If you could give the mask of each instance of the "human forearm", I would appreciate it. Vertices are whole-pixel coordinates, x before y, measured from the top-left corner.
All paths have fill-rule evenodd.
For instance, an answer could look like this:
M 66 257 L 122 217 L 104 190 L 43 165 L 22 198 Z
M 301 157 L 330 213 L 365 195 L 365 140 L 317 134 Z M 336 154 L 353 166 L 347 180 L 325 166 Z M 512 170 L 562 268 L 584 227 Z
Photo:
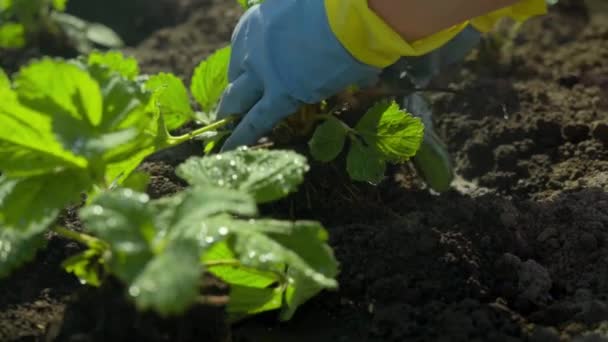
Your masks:
M 407 41 L 412 42 L 424 38 L 449 27 L 470 19 L 516 3 L 519 0 L 397 0 L 368 0 L 369 7 L 381 18 Z

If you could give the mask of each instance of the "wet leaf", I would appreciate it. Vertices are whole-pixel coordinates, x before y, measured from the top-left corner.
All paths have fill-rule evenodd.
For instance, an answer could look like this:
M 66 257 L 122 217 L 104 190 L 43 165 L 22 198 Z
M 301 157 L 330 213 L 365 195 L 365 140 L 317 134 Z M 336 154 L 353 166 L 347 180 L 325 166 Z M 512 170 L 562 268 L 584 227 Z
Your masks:
M 276 271 L 279 265 L 286 265 L 291 269 L 297 270 L 311 280 L 323 287 L 330 288 L 336 287 L 337 283 L 334 278 L 337 273 L 337 263 L 330 249 L 325 243 L 327 239 L 327 233 L 318 222 L 300 221 L 292 222 L 264 219 L 262 220 L 236 221 L 232 223 L 226 222 L 225 226 L 235 234 L 231 246 L 243 265 L 261 270 Z
M 250 195 L 236 190 L 206 187 L 193 187 L 170 197 L 150 201 L 146 195 L 126 189 L 103 193 L 89 206 L 81 210 L 81 217 L 92 232 L 110 245 L 110 253 L 105 253 L 108 269 L 126 283 L 138 307 L 150 308 L 164 315 L 181 313 L 194 303 L 202 272 L 205 268 L 238 289 L 230 295 L 233 306 L 228 306 L 234 317 L 278 308 L 283 305 L 281 292 L 287 287 L 287 269 L 293 269 L 318 286 L 318 290 L 336 287 L 337 262 L 327 243 L 327 233 L 319 223 L 305 221 L 289 222 L 283 221 L 246 219 L 258 212 L 254 200 Z M 301 305 L 302 301 L 291 300 L 290 306 Z M 256 293 L 260 298 L 249 298 Z
M 173 242 L 162 252 L 148 262 L 141 272 L 129 287 L 129 294 L 134 297 L 137 305 L 141 309 L 154 309 L 162 315 L 179 314 L 191 305 L 199 294 L 198 289 L 199 282 L 203 270 L 200 266 L 199 255 L 199 249 L 194 240 L 179 240 Z
M 80 215 L 88 230 L 109 244 L 111 252 L 106 263 L 118 278 L 128 283 L 133 282 L 146 265 L 154 257 L 154 238 L 156 231 L 153 212 L 148 204 L 149 200 L 147 195 L 135 192 L 130 189 L 121 189 L 100 195 L 93 203 L 80 211 Z
M 206 266 L 208 271 L 232 286 L 237 285 L 246 286 L 252 288 L 266 288 L 280 280 L 276 273 L 245 267 L 238 264 L 238 258 L 234 251 L 229 247 L 227 242 L 223 240 L 210 247 L 203 257 L 203 262 Z
M 26 231 L 22 231 L 13 229 L 8 229 L 0 224 L 0 279 L 7 277 L 15 269 L 32 260 L 38 251 L 46 245 L 46 241 L 44 234 L 48 221 L 39 224 Z
M 176 169 L 176 173 L 191 184 L 201 186 L 209 186 L 222 187 L 244 191 L 254 196 L 258 203 L 270 202 L 284 197 L 296 190 L 297 186 L 302 182 L 304 173 L 309 170 L 305 157 L 291 151 L 245 150 L 237 150 L 216 155 L 190 159 Z

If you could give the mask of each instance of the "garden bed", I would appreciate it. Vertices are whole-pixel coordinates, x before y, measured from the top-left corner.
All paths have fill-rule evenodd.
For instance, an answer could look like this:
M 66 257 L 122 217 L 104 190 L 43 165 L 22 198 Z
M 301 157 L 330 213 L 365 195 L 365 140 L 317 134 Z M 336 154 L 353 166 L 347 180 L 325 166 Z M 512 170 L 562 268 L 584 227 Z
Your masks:
M 476 50 L 463 65 L 435 82 L 453 91 L 433 95 L 438 133 L 446 140 L 461 179 L 458 188 L 437 196 L 426 191 L 408 167 L 391 169 L 390 178 L 378 186 L 353 184 L 331 166 L 313 165 L 300 192 L 276 204 L 264 206 L 263 210 L 278 217 L 320 220 L 329 231 L 330 242 L 340 263 L 339 291 L 323 293 L 300 308 L 291 321 L 279 324 L 273 311 L 228 327 L 221 307 L 197 306 L 182 316 L 165 320 L 153 314 L 140 314 L 125 300 L 120 284 L 106 284 L 101 291 L 88 288 L 60 268 L 61 261 L 80 247 L 57 236 L 50 236 L 50 247 L 9 279 L 0 282 L 0 341 L 132 341 L 469 341 L 595 341 L 608 338 L 608 13 L 585 7 L 582 2 L 563 2 L 548 15 L 525 24 L 512 45 L 498 56 Z M 170 71 L 187 81 L 198 62 L 214 50 L 226 45 L 241 10 L 229 1 L 175 1 L 174 20 L 153 23 L 164 26 L 125 51 L 137 57 L 144 72 Z M 199 151 L 192 145 L 148 159 L 140 168 L 153 176 L 148 192 L 153 198 L 181 191 L 184 185 L 174 174 L 174 166 Z M 81 224 L 71 209 L 61 217 L 68 228 Z M 212 293 L 222 294 L 225 290 L 221 283 L 213 284 Z

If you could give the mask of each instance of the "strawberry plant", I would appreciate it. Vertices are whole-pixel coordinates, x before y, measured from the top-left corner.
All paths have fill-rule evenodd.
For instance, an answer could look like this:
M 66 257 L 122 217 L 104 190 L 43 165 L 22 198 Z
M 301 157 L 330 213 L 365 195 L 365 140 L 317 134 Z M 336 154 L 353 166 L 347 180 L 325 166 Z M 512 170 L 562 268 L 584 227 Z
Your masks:
M 80 234 L 76 237 L 90 248 L 64 262 L 65 267 L 86 282 L 98 284 L 105 274 L 113 274 L 127 285 L 128 292 L 140 309 L 152 309 L 164 315 L 181 313 L 200 298 L 199 284 L 204 270 L 211 273 L 231 285 L 231 297 L 227 310 L 233 319 L 264 311 L 281 309 L 281 319 L 289 319 L 299 305 L 324 288 L 336 288 L 337 264 L 326 242 L 327 234 L 319 223 L 306 221 L 291 222 L 257 218 L 258 212 L 255 204 L 284 197 L 300 183 L 307 166 L 304 158 L 292 152 L 284 151 L 253 151 L 241 150 L 220 155 L 191 159 L 179 168 L 179 174 L 190 182 L 193 186 L 175 195 L 157 200 L 150 200 L 147 195 L 128 189 L 120 189 L 102 194 L 80 212 L 86 228 L 95 236 Z
M 280 319 L 289 319 L 300 305 L 323 289 L 336 288 L 337 263 L 327 243 L 327 233 L 319 223 L 308 221 L 287 222 L 259 217 L 257 204 L 279 200 L 296 190 L 308 168 L 306 158 L 293 152 L 243 149 L 217 155 L 209 155 L 228 133 L 224 128 L 237 117 L 216 121 L 216 104 L 226 86 L 230 47 L 219 50 L 198 66 L 190 83 L 190 93 L 201 109 L 196 112 L 190 105 L 190 95 L 182 80 L 172 74 L 140 75 L 137 62 L 116 52 L 96 53 L 74 60 L 43 58 L 24 67 L 11 79 L 0 70 L 0 253 L 0 277 L 4 277 L 29 260 L 44 246 L 49 231 L 79 242 L 87 248 L 64 262 L 64 268 L 88 285 L 99 286 L 109 275 L 125 283 L 128 297 L 142 310 L 150 309 L 164 315 L 179 314 L 200 300 L 200 282 L 204 272 L 211 273 L 231 286 L 230 299 L 227 310 L 233 320 L 268 310 L 280 310 Z M 354 127 L 350 127 L 336 115 L 313 113 L 312 118 L 322 120 L 309 143 L 313 157 L 327 163 L 339 155 L 348 141 L 347 170 L 353 180 L 380 182 L 387 162 L 403 162 L 415 154 L 422 139 L 423 124 L 419 120 L 400 110 L 394 102 L 382 101 L 371 108 Z M 175 170 L 191 186 L 182 192 L 154 201 L 144 193 L 148 178 L 134 171 L 147 156 L 192 139 L 204 140 L 205 157 L 189 159 Z M 82 231 L 69 230 L 58 225 L 57 219 L 61 210 L 69 205 L 80 205 L 79 215 L 83 223 Z M 203 125 L 186 134 L 174 137 L 171 132 L 193 120 Z
M 82 53 L 90 52 L 96 45 L 108 48 L 122 47 L 123 43 L 119 36 L 109 28 L 101 24 L 87 22 L 64 12 L 67 4 L 67 0 L 0 0 L 0 48 L 20 48 L 26 45 L 37 46 L 43 45 L 48 46 L 50 40 L 55 44 L 66 44 Z
M 296 189 L 308 167 L 304 157 L 288 151 L 240 151 L 190 160 L 177 170 L 193 186 L 178 195 L 152 201 L 142 192 L 146 179 L 133 171 L 145 157 L 155 152 L 210 133 L 228 123 L 231 119 L 214 122 L 181 136 L 172 136 L 169 131 L 196 117 L 189 105 L 187 91 L 181 80 L 170 74 L 140 76 L 136 61 L 117 53 L 95 54 L 72 61 L 44 58 L 22 68 L 12 80 L 0 71 L 0 171 L 0 277 L 5 277 L 45 247 L 45 236 L 49 231 L 83 243 L 88 249 L 64 262 L 65 268 L 89 285 L 100 285 L 107 276 L 114 276 L 126 284 L 128 294 L 141 309 L 151 309 L 166 315 L 182 312 L 199 299 L 198 288 L 202 272 L 209 271 L 233 286 L 228 310 L 234 319 L 262 311 L 280 309 L 282 319 L 288 319 L 299 305 L 322 289 L 336 287 L 337 265 L 326 242 L 327 232 L 316 222 L 289 222 L 258 218 L 256 203 L 278 200 Z M 212 59 L 203 63 L 191 82 L 203 109 L 211 113 L 223 84 L 201 81 L 199 77 L 214 77 Z M 83 193 L 87 199 L 79 212 L 85 231 L 77 232 L 57 226 L 58 215 L 65 206 L 81 203 Z
M 359 120 L 355 127 L 351 127 L 334 115 L 323 116 L 324 122 L 317 127 L 309 143 L 310 150 L 313 158 L 322 162 L 328 162 L 334 160 L 343 149 L 348 137 L 350 145 L 346 160 L 346 168 L 352 180 L 379 183 L 384 177 L 387 162 L 399 163 L 408 160 L 416 154 L 422 141 L 424 127 L 421 120 L 401 110 L 394 101 L 381 101 L 369 109 Z

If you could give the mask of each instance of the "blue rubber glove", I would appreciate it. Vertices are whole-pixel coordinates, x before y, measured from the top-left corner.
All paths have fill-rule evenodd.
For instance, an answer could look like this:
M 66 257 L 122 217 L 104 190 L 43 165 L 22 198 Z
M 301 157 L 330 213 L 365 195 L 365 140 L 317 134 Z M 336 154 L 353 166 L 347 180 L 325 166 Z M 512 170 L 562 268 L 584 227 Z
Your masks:
M 301 105 L 317 103 L 334 95 L 352 85 L 364 86 L 369 85 L 377 79 L 382 70 L 359 62 L 343 47 L 330 28 L 327 18 L 323 0 L 266 0 L 263 4 L 252 7 L 243 16 L 235 29 L 232 39 L 232 53 L 228 76 L 230 84 L 223 95 L 218 108 L 218 114 L 220 119 L 232 114 L 244 114 L 243 118 L 223 146 L 223 151 L 254 143 L 284 118 L 296 112 Z

